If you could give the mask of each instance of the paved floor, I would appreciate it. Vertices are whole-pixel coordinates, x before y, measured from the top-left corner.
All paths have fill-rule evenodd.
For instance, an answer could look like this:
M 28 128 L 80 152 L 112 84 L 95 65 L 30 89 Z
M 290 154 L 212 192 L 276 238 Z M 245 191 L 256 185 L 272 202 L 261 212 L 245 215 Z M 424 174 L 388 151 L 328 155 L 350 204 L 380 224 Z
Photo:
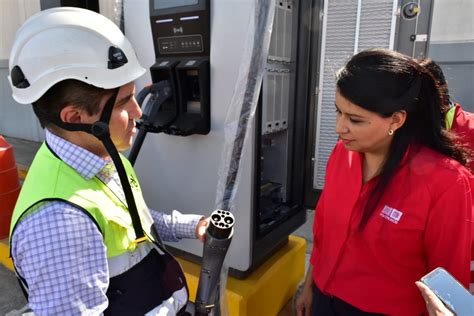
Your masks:
M 13 310 L 19 310 L 27 303 L 21 291 L 17 280 L 13 272 L 8 269 L 0 264 L 0 315 L 4 315 Z
M 10 311 L 22 309 L 25 305 L 26 302 L 13 272 L 9 270 L 0 264 L 0 316 L 6 315 L 11 316 L 16 314 Z M 26 166 L 30 165 L 36 151 L 38 150 L 40 143 L 17 139 L 15 138 L 5 137 L 9 143 L 13 145 L 14 149 L 14 152 L 17 163 Z M 309 261 L 309 257 L 312 247 L 312 225 L 314 217 L 314 210 L 307 210 L 307 222 L 296 231 L 293 233 L 296 235 L 305 238 L 307 242 L 306 259 L 306 267 Z M 291 302 L 288 303 L 277 316 L 288 316 L 292 315 L 292 311 Z
M 35 154 L 40 147 L 41 143 L 35 142 L 4 136 L 4 137 L 13 147 L 15 158 L 17 163 L 25 166 L 29 166 L 33 159 Z

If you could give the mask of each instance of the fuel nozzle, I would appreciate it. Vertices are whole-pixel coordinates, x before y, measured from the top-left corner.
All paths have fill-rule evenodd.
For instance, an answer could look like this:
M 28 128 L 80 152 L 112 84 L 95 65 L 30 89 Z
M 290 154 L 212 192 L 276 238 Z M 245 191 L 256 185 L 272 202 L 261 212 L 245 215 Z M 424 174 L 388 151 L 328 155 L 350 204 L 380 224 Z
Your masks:
M 224 259 L 230 245 L 233 233 L 233 228 L 235 221 L 233 214 L 228 211 L 219 209 L 212 212 L 209 225 L 206 233 L 203 251 L 202 263 L 195 304 L 196 315 L 208 315 L 214 307 L 219 294 L 218 291 L 220 275 Z
M 142 109 L 142 115 L 141 120 L 136 124 L 139 130 L 129 154 L 128 158 L 133 166 L 148 132 L 159 133 L 163 131 L 172 121 L 175 117 L 168 114 L 164 115 L 161 110 L 163 105 L 173 97 L 169 81 L 163 79 L 162 81 L 155 83 L 144 88 L 137 94 L 137 102 Z M 149 96 L 147 103 L 143 107 L 142 105 L 148 96 Z

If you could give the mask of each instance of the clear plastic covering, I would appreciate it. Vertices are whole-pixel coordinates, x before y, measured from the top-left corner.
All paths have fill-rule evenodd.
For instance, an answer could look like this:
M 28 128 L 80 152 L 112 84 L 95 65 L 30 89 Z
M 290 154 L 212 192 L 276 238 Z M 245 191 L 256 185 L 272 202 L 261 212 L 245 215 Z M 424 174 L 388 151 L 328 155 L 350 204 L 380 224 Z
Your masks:
M 123 7 L 123 0 L 99 0 L 99 5 L 100 13 L 108 18 L 112 21 L 118 26 L 119 26 L 122 31 L 124 31 Z
M 225 141 L 220 166 L 218 170 L 218 180 L 216 196 L 216 208 L 230 211 L 234 214 L 234 198 L 237 191 L 240 177 L 239 167 L 245 146 L 249 139 L 250 123 L 254 117 L 268 55 L 273 23 L 275 6 L 274 1 L 264 0 L 257 0 L 251 3 L 254 5 L 253 15 L 250 19 L 249 28 L 247 32 L 248 36 L 245 44 L 238 77 L 224 125 Z
M 248 36 L 245 44 L 238 77 L 224 125 L 225 141 L 220 165 L 218 171 L 218 180 L 216 196 L 216 209 L 223 209 L 234 213 L 234 198 L 238 188 L 241 173 L 239 169 L 244 149 L 249 140 L 251 124 L 254 118 L 269 50 L 274 16 L 275 2 L 271 0 L 257 0 L 252 2 L 253 7 L 253 15 L 250 19 L 249 27 L 247 31 Z M 228 265 L 224 262 L 221 272 L 219 291 L 220 296 L 212 315 L 228 315 L 228 303 L 226 299 L 225 292 L 228 273 Z

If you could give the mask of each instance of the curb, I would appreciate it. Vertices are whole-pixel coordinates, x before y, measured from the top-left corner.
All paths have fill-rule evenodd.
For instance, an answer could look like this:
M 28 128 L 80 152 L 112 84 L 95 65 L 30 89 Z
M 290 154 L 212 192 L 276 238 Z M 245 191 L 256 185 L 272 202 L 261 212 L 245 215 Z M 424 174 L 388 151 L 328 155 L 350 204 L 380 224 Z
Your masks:
M 10 258 L 10 254 L 8 237 L 1 240 L 0 241 L 0 263 L 8 269 L 14 271 L 12 259 Z M 28 166 L 20 164 L 17 163 L 18 174 L 20 182 L 21 183 L 23 182 L 25 178 L 29 168 Z
M 0 240 L 0 263 L 8 269 L 13 271 L 13 263 L 11 258 L 10 257 L 10 253 L 9 249 L 8 238 L 4 238 L 6 239 Z
M 29 168 L 28 166 L 20 164 L 17 163 L 18 175 L 21 182 L 24 181 L 25 178 Z

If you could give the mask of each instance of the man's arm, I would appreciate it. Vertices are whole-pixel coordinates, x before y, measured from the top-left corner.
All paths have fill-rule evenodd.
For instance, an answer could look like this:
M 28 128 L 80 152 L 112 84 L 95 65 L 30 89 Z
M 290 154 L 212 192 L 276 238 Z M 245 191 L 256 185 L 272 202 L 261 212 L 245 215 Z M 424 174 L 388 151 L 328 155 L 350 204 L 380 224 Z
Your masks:
M 60 314 L 65 315 L 100 314 L 106 309 L 108 302 L 106 294 L 109 283 L 106 249 L 100 231 L 90 218 L 81 211 L 65 203 L 59 202 L 50 202 L 41 206 L 38 210 L 24 218 L 18 225 L 12 238 L 12 255 L 17 272 L 25 279 L 28 285 L 29 297 L 29 306 L 33 311 L 35 315 L 47 315 Z
M 159 233 L 161 238 L 165 241 L 178 241 L 183 238 L 197 238 L 197 227 L 201 220 L 205 220 L 203 216 L 199 215 L 191 214 L 183 214 L 176 210 L 172 211 L 172 213 L 168 214 L 150 209 L 150 212 L 154 221 L 155 226 Z

